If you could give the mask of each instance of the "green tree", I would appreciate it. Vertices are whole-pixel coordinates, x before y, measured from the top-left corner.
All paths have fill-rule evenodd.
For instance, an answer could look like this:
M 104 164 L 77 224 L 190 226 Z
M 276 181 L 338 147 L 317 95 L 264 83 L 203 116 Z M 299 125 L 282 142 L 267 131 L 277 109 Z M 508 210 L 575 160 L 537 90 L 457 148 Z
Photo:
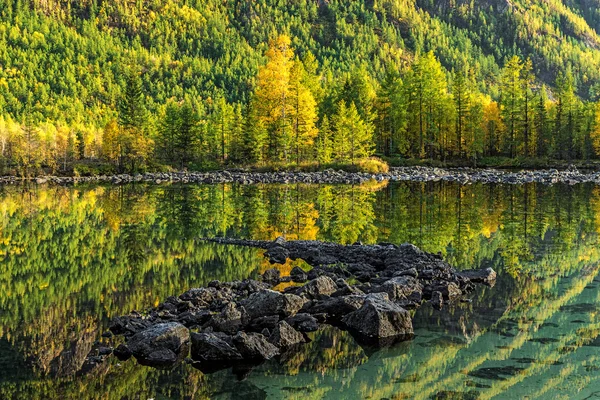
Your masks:
M 506 138 L 504 138 L 504 143 L 510 157 L 513 158 L 517 155 L 517 138 L 522 129 L 523 101 L 522 79 L 521 75 L 523 70 L 522 60 L 517 56 L 513 56 L 505 65 L 501 77 L 501 107 L 503 120 L 506 127 Z

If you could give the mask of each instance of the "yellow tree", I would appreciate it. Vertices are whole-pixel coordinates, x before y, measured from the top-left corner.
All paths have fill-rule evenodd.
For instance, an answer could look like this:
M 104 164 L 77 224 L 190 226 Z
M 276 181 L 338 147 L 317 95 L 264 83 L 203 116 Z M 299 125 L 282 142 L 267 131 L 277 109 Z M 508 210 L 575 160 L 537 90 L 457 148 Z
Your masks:
M 483 125 L 485 136 L 485 143 L 484 148 L 488 150 L 484 151 L 489 155 L 497 155 L 500 148 L 500 141 L 502 133 L 505 130 L 499 105 L 496 101 L 491 101 L 484 106 L 483 115 Z
M 291 110 L 292 128 L 294 136 L 294 141 L 296 157 L 296 163 L 299 164 L 301 156 L 306 154 L 313 145 L 318 132 L 316 125 L 317 117 L 317 105 L 314 97 L 311 91 L 302 83 L 306 74 L 303 64 L 299 61 L 295 61 L 293 65 L 290 76 L 290 98 L 292 105 Z
M 290 117 L 292 106 L 290 99 L 290 75 L 294 53 L 291 47 L 291 38 L 285 34 L 270 42 L 270 47 L 266 54 L 268 61 L 266 65 L 259 70 L 257 87 L 254 95 L 253 106 L 259 122 L 267 128 L 269 135 L 269 142 L 271 151 L 276 158 L 285 160 L 289 159 L 292 137 L 290 126 Z
M 111 162 L 118 163 L 119 157 L 121 153 L 121 145 L 119 141 L 119 128 L 118 123 L 116 119 L 112 119 L 112 120 L 108 122 L 104 129 L 102 139 L 102 152 L 104 157 Z

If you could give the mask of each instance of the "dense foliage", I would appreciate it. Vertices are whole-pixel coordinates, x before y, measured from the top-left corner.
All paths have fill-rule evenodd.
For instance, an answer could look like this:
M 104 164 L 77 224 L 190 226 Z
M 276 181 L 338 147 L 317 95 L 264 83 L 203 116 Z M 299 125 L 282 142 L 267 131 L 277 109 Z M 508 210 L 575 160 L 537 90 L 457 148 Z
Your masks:
M 236 164 L 311 163 L 353 163 L 376 152 L 413 158 L 468 159 L 474 162 L 483 156 L 540 157 L 582 160 L 600 155 L 600 114 L 594 104 L 600 93 L 600 61 L 597 6 L 593 1 L 432 1 L 428 0 L 328 1 L 171 0 L 119 1 L 13 0 L 0 4 L 0 169 L 5 173 L 33 174 L 43 170 L 86 173 L 93 163 L 107 166 L 104 172 L 141 170 L 168 165 L 177 169 Z

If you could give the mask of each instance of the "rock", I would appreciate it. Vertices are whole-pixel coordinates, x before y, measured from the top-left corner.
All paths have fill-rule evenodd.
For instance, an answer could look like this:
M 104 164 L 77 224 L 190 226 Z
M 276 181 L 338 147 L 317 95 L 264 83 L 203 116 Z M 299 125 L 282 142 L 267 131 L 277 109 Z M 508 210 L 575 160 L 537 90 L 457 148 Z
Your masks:
M 261 290 L 261 291 L 254 293 L 245 300 L 242 303 L 248 314 L 251 320 L 252 319 L 265 316 L 278 315 L 282 317 L 286 317 L 296 314 L 306 302 L 306 300 L 298 296 L 291 294 L 284 294 L 271 290 Z
M 335 297 L 353 295 L 364 295 L 364 292 L 355 286 L 349 285 L 343 278 L 338 278 L 335 282 L 338 289 L 330 296 Z
M 415 269 L 417 268 L 409 268 L 411 269 L 400 271 L 396 271 L 398 272 L 394 273 L 394 276 L 410 276 L 416 278 L 418 277 L 418 271 Z
M 252 331 L 256 332 L 260 332 L 266 329 L 270 330 L 274 329 L 277 325 L 280 319 L 278 315 L 273 315 L 269 316 L 259 317 L 253 320 L 248 324 L 247 328 Z
M 319 330 L 319 325 L 317 319 L 311 315 L 307 313 L 299 313 L 294 316 L 286 318 L 285 321 L 289 324 L 295 329 L 300 332 L 313 332 Z
M 192 304 L 205 307 L 215 300 L 217 296 L 217 289 L 213 287 L 209 287 L 207 288 L 195 288 L 191 289 L 179 296 L 180 299 L 184 301 L 190 301 Z
M 151 366 L 170 366 L 182 360 L 186 357 L 189 350 L 189 344 L 190 336 L 189 331 L 186 327 L 179 323 L 173 322 L 163 323 L 152 326 L 134 335 L 128 340 L 127 345 L 140 364 Z
M 337 287 L 335 283 L 330 277 L 326 276 L 320 276 L 315 279 L 310 281 L 305 285 L 301 289 L 298 293 L 312 299 L 319 299 L 332 294 L 337 291 Z
M 295 266 L 290 273 L 290 276 L 293 282 L 302 283 L 306 282 L 308 279 L 306 272 L 299 267 Z
M 132 354 L 131 350 L 124 344 L 121 344 L 115 348 L 113 352 L 114 355 L 121 361 L 126 361 L 130 358 L 131 358 Z
M 490 285 L 494 283 L 496 279 L 497 275 L 493 269 L 489 267 L 484 269 L 478 270 L 466 270 L 457 272 L 457 275 L 464 277 L 468 279 L 472 282 L 479 283 L 484 283 Z
M 305 341 L 303 336 L 285 321 L 281 321 L 276 327 L 270 336 L 269 341 L 274 345 L 279 348 L 288 348 L 301 343 Z
M 110 330 L 108 331 L 103 332 L 101 336 L 105 338 L 110 338 L 114 335 L 113 334 Z
M 109 329 L 113 334 L 118 335 L 122 335 L 129 336 L 146 329 L 152 325 L 152 321 L 144 320 L 137 316 L 121 316 L 119 317 L 115 317 L 111 322 Z
M 391 300 L 406 299 L 416 292 L 420 294 L 423 289 L 422 285 L 414 278 L 410 276 L 399 276 L 388 280 L 378 287 L 372 289 L 372 293 L 383 292 L 387 293 Z
M 279 354 L 278 348 L 271 344 L 264 335 L 257 333 L 251 333 L 239 332 L 233 337 L 233 341 L 236 347 L 243 357 L 244 359 L 253 360 L 268 360 Z
M 264 282 L 267 282 L 274 285 L 280 282 L 280 271 L 277 269 L 270 269 L 266 271 L 265 271 L 262 276 Z
M 440 282 L 438 281 L 433 284 L 429 287 L 423 290 L 432 293 L 437 291 L 440 292 L 445 300 L 454 300 L 463 295 L 461 290 L 456 283 L 444 281 Z
M 280 245 L 276 245 L 269 248 L 265 253 L 265 255 L 269 260 L 270 264 L 285 264 L 290 255 L 288 249 Z
M 191 333 L 191 355 L 193 360 L 200 361 L 228 362 L 242 359 L 242 356 L 238 350 L 232 345 L 215 334 L 209 333 Z
M 410 313 L 401 307 L 395 304 L 376 297 L 370 297 L 365 300 L 365 302 L 361 308 L 345 316 L 342 320 L 345 325 L 351 330 L 357 333 L 364 338 L 375 339 L 382 339 L 396 337 L 408 337 L 414 333 L 411 320 Z
M 185 311 L 177 315 L 177 320 L 184 325 L 189 328 L 203 325 L 212 317 L 212 313 L 206 309 L 202 309 L 198 311 Z
M 230 334 L 235 334 L 243 328 L 248 318 L 245 309 L 241 306 L 237 307 L 235 303 L 228 303 L 219 314 L 213 315 L 211 319 L 206 324 L 213 327 L 215 331 L 224 332 Z
M 328 318 L 335 320 L 359 309 L 363 304 L 365 300 L 365 296 L 360 296 L 352 295 L 348 296 L 334 297 L 319 301 L 316 301 L 311 303 L 305 307 L 307 312 L 314 315 L 323 313 L 327 315 Z

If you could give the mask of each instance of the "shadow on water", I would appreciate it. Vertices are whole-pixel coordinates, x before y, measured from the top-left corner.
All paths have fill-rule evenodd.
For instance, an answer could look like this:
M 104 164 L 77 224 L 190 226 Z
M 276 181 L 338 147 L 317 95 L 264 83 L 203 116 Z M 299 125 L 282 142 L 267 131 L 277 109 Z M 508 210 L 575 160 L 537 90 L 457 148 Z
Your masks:
M 268 185 L 73 187 L 0 187 L 0 398 L 118 398 L 246 398 L 372 398 L 548 398 L 549 394 L 570 398 L 590 396 L 598 382 L 600 334 L 598 276 L 599 268 L 600 190 L 592 186 L 461 186 L 449 183 L 434 182 L 352 186 Z M 467 303 L 452 304 L 439 312 L 426 305 L 414 314 L 415 339 L 378 351 L 360 347 L 349 334 L 332 328 L 319 331 L 304 347 L 241 374 L 229 370 L 207 375 L 184 363 L 169 371 L 141 367 L 132 360 L 120 364 L 114 359 L 82 369 L 83 360 L 102 333 L 113 316 L 151 307 L 165 298 L 215 279 L 226 281 L 254 276 L 270 267 L 259 250 L 198 242 L 196 237 L 221 236 L 269 240 L 280 235 L 293 239 L 328 240 L 342 243 L 411 242 L 430 252 L 439 252 L 457 268 L 492 267 L 500 273 L 495 288 L 480 288 Z M 284 275 L 300 262 L 290 261 L 279 267 Z

